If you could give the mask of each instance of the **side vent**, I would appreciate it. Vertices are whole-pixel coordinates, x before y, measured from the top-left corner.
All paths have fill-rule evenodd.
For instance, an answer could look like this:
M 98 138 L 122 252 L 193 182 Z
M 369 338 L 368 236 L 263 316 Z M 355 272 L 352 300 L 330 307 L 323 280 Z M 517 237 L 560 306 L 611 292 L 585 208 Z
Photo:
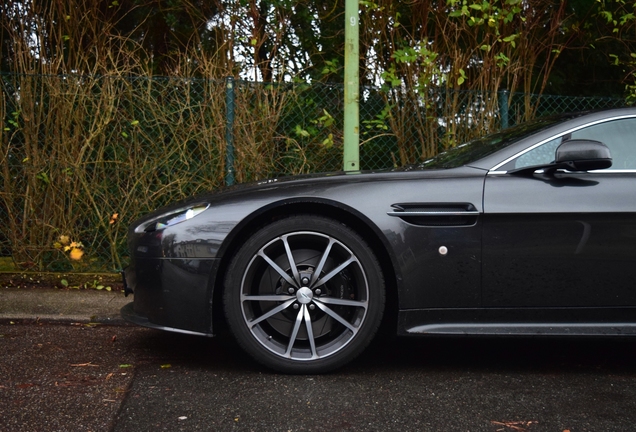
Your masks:
M 473 204 L 467 203 L 405 203 L 403 204 L 394 204 L 391 206 L 393 210 L 386 213 L 390 216 L 398 217 L 409 223 L 414 225 L 436 227 L 472 226 L 476 224 L 479 213 Z

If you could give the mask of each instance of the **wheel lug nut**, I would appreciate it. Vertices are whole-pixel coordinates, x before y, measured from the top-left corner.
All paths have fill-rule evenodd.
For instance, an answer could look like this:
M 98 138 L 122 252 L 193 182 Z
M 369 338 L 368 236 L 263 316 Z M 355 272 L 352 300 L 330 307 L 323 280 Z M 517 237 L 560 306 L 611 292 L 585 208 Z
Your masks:
M 293 305 L 293 309 L 297 310 L 299 309 L 299 305 L 296 303 L 294 304 Z
M 314 304 L 310 304 L 309 307 L 310 310 L 314 310 L 315 309 L 315 305 Z
M 294 288 L 289 288 L 288 291 L 291 295 L 292 294 L 294 293 Z
M 315 295 L 319 295 L 321 294 L 321 290 L 320 289 L 316 289 L 315 291 Z
M 307 277 L 303 277 L 305 278 L 302 278 L 302 283 L 303 285 L 307 285 L 309 283 L 309 279 Z

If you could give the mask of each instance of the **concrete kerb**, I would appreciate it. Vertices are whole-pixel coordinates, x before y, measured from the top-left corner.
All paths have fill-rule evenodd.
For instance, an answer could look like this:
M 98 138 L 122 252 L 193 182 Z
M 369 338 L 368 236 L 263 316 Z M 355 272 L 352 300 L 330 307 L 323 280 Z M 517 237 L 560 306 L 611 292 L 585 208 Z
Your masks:
M 119 316 L 119 310 L 126 304 L 132 301 L 132 296 L 125 297 L 122 291 L 102 291 L 87 289 L 70 289 L 66 290 L 46 288 L 42 289 L 34 288 L 0 288 L 0 321 L 11 320 L 57 321 L 86 323 L 91 322 L 115 325 L 120 325 L 126 322 Z

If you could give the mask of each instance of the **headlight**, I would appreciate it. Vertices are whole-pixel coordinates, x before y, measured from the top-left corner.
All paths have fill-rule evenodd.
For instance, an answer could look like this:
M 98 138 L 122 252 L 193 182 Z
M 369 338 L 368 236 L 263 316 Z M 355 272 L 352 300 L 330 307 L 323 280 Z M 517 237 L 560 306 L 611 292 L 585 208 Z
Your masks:
M 161 230 L 193 218 L 204 211 L 209 207 L 209 204 L 199 204 L 174 211 L 160 216 L 137 227 L 134 231 L 139 233 L 144 232 L 151 232 Z

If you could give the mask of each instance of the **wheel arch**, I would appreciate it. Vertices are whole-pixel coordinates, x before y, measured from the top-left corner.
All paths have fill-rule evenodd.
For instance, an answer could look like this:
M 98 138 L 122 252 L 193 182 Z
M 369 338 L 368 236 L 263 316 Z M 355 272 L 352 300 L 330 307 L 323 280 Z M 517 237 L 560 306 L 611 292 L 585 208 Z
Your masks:
M 266 225 L 292 215 L 318 215 L 339 221 L 355 232 L 369 245 L 380 264 L 380 269 L 384 277 L 386 295 L 384 316 L 380 332 L 386 331 L 395 334 L 397 327 L 399 276 L 396 272 L 396 262 L 379 228 L 365 216 L 357 210 L 338 202 L 313 198 L 299 198 L 278 201 L 260 209 L 242 220 L 230 233 L 223 243 L 219 251 L 221 258 L 214 282 L 214 288 L 212 302 L 213 329 L 224 329 L 226 325 L 223 310 L 222 299 L 224 287 L 223 283 L 228 266 L 232 258 L 247 239 Z

